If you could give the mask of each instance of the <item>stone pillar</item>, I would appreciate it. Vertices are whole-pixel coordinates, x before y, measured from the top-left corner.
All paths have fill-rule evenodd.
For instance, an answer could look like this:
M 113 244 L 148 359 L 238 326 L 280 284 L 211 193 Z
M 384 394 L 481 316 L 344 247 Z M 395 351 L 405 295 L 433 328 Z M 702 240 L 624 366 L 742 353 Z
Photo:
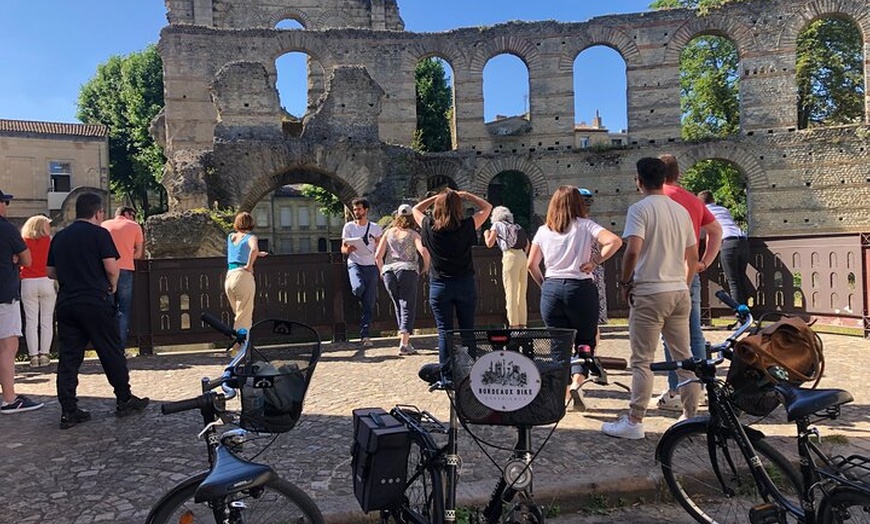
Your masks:
M 797 127 L 797 89 L 794 71 L 795 53 L 781 53 L 743 58 L 740 64 L 740 112 L 741 118 L 740 127 L 742 133 L 752 134 L 775 130 L 793 129 Z
M 194 24 L 210 27 L 214 27 L 213 12 L 213 7 L 212 0 L 193 0 L 193 4 Z
M 631 142 L 636 142 L 641 145 L 654 141 L 658 143 L 666 142 L 670 139 L 679 139 L 681 135 L 681 121 L 679 71 L 679 64 L 674 64 L 659 67 L 654 71 L 647 69 L 641 70 L 631 67 L 627 69 L 627 86 L 628 131 Z

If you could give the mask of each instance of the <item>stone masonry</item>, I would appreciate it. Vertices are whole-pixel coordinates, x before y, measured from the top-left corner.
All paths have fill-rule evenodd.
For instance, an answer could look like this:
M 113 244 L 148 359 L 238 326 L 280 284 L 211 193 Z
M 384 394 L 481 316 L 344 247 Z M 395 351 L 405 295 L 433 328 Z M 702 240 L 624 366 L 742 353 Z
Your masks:
M 636 159 L 665 152 L 676 153 L 684 170 L 705 159 L 725 159 L 739 168 L 747 184 L 751 235 L 762 236 L 870 231 L 869 124 L 809 130 L 797 130 L 795 41 L 807 24 L 820 17 L 837 16 L 853 21 L 864 34 L 866 56 L 870 56 L 870 4 L 865 0 L 752 0 L 733 4 L 703 16 L 687 9 L 597 17 L 581 23 L 512 22 L 491 27 L 458 29 L 441 33 L 406 33 L 395 0 L 166 0 L 169 24 L 162 32 L 159 47 L 164 63 L 166 112 L 154 123 L 168 159 L 165 182 L 170 198 L 170 214 L 157 220 L 173 222 L 183 212 L 217 203 L 249 210 L 262 197 L 283 184 L 306 182 L 326 187 L 346 202 L 361 195 L 372 199 L 377 216 L 388 213 L 400 202 L 421 198 L 431 177 L 448 177 L 460 188 L 484 195 L 491 180 L 505 170 L 521 171 L 532 182 L 534 213 L 542 217 L 553 189 L 563 184 L 579 184 L 597 192 L 596 217 L 604 226 L 621 231 L 626 208 L 640 197 L 632 181 Z M 679 55 L 686 43 L 701 35 L 725 36 L 734 42 L 740 54 L 741 132 L 732 139 L 689 143 L 680 140 Z M 574 149 L 573 63 L 579 53 L 596 44 L 617 50 L 626 62 L 629 147 L 606 150 Z M 421 155 L 409 148 L 416 125 L 414 68 L 419 61 L 435 55 L 448 61 L 454 71 L 454 151 Z M 529 67 L 531 131 L 500 137 L 489 133 L 483 119 L 482 71 L 489 59 L 504 52 L 518 56 Z M 275 58 L 289 52 L 305 52 L 309 58 L 309 88 L 320 97 L 311 97 L 299 137 L 283 131 L 276 82 Z M 297 20 L 305 30 L 274 29 L 284 19 Z

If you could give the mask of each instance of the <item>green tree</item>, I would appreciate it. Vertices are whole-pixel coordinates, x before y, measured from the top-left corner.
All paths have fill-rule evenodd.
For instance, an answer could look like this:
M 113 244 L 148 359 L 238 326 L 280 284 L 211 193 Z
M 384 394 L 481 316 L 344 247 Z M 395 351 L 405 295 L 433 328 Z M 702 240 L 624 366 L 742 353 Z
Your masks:
M 438 152 L 452 150 L 451 128 L 450 124 L 452 116 L 452 89 L 447 84 L 444 66 L 440 59 L 432 58 L 426 58 L 418 63 L 415 70 L 417 126 L 412 143 L 412 147 L 421 152 Z
M 823 125 L 839 125 L 859 123 L 864 119 L 864 61 L 862 36 L 860 30 L 850 21 L 834 18 L 824 18 L 812 22 L 799 36 L 797 42 L 797 53 L 796 74 L 798 89 L 798 127 L 802 129 Z
M 326 216 L 343 216 L 345 211 L 345 206 L 335 195 L 322 187 L 309 184 L 304 184 L 301 189 L 302 196 L 315 200 L 319 204 L 321 213 Z
M 704 35 L 690 41 L 680 54 L 680 76 L 682 136 L 683 140 L 699 140 L 728 137 L 738 133 L 740 122 L 739 97 L 739 55 L 735 46 L 729 39 L 717 36 Z M 735 165 L 725 161 L 712 159 L 700 162 L 683 173 L 681 183 L 688 191 L 712 190 L 719 204 L 729 208 L 737 221 L 745 224 L 746 214 L 746 191 L 743 177 Z M 724 4 L 740 0 L 657 0 L 649 6 L 654 9 L 688 8 L 697 10 L 702 15 Z
M 515 222 L 528 230 L 531 228 L 532 210 L 532 186 L 528 178 L 524 173 L 517 171 L 505 171 L 495 176 L 489 186 L 487 198 L 494 206 L 502 205 L 511 210 Z
M 163 188 L 160 184 L 165 160 L 161 149 L 149 134 L 150 123 L 164 106 L 162 61 L 155 46 L 151 45 L 141 52 L 135 52 L 125 56 L 112 56 L 106 62 L 99 65 L 95 76 L 82 86 L 79 94 L 77 118 L 85 123 L 106 125 L 109 129 L 110 179 L 110 189 L 115 193 L 126 197 L 147 215 L 153 212 L 149 198 L 150 193 L 157 192 L 163 204 Z

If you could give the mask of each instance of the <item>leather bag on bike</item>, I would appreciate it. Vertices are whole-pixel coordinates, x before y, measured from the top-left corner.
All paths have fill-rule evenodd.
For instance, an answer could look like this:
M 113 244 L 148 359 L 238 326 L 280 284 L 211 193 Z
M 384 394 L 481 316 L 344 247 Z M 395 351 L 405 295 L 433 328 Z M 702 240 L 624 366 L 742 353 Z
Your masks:
M 798 317 L 786 317 L 739 341 L 735 347 L 727 378 L 734 391 L 734 403 L 742 410 L 752 415 L 763 416 L 768 414 L 779 405 L 779 399 L 771 387 L 775 384 L 785 381 L 795 385 L 812 382 L 811 388 L 816 388 L 824 370 L 823 345 L 821 340 L 805 321 Z M 788 378 L 782 377 L 783 370 Z

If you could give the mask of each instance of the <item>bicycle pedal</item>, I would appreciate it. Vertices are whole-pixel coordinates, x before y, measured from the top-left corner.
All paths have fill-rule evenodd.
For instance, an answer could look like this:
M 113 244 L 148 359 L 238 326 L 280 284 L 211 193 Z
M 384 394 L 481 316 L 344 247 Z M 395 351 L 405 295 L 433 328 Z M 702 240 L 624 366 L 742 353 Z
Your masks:
M 786 515 L 785 510 L 773 503 L 763 503 L 750 508 L 749 515 L 750 524 L 787 524 Z

